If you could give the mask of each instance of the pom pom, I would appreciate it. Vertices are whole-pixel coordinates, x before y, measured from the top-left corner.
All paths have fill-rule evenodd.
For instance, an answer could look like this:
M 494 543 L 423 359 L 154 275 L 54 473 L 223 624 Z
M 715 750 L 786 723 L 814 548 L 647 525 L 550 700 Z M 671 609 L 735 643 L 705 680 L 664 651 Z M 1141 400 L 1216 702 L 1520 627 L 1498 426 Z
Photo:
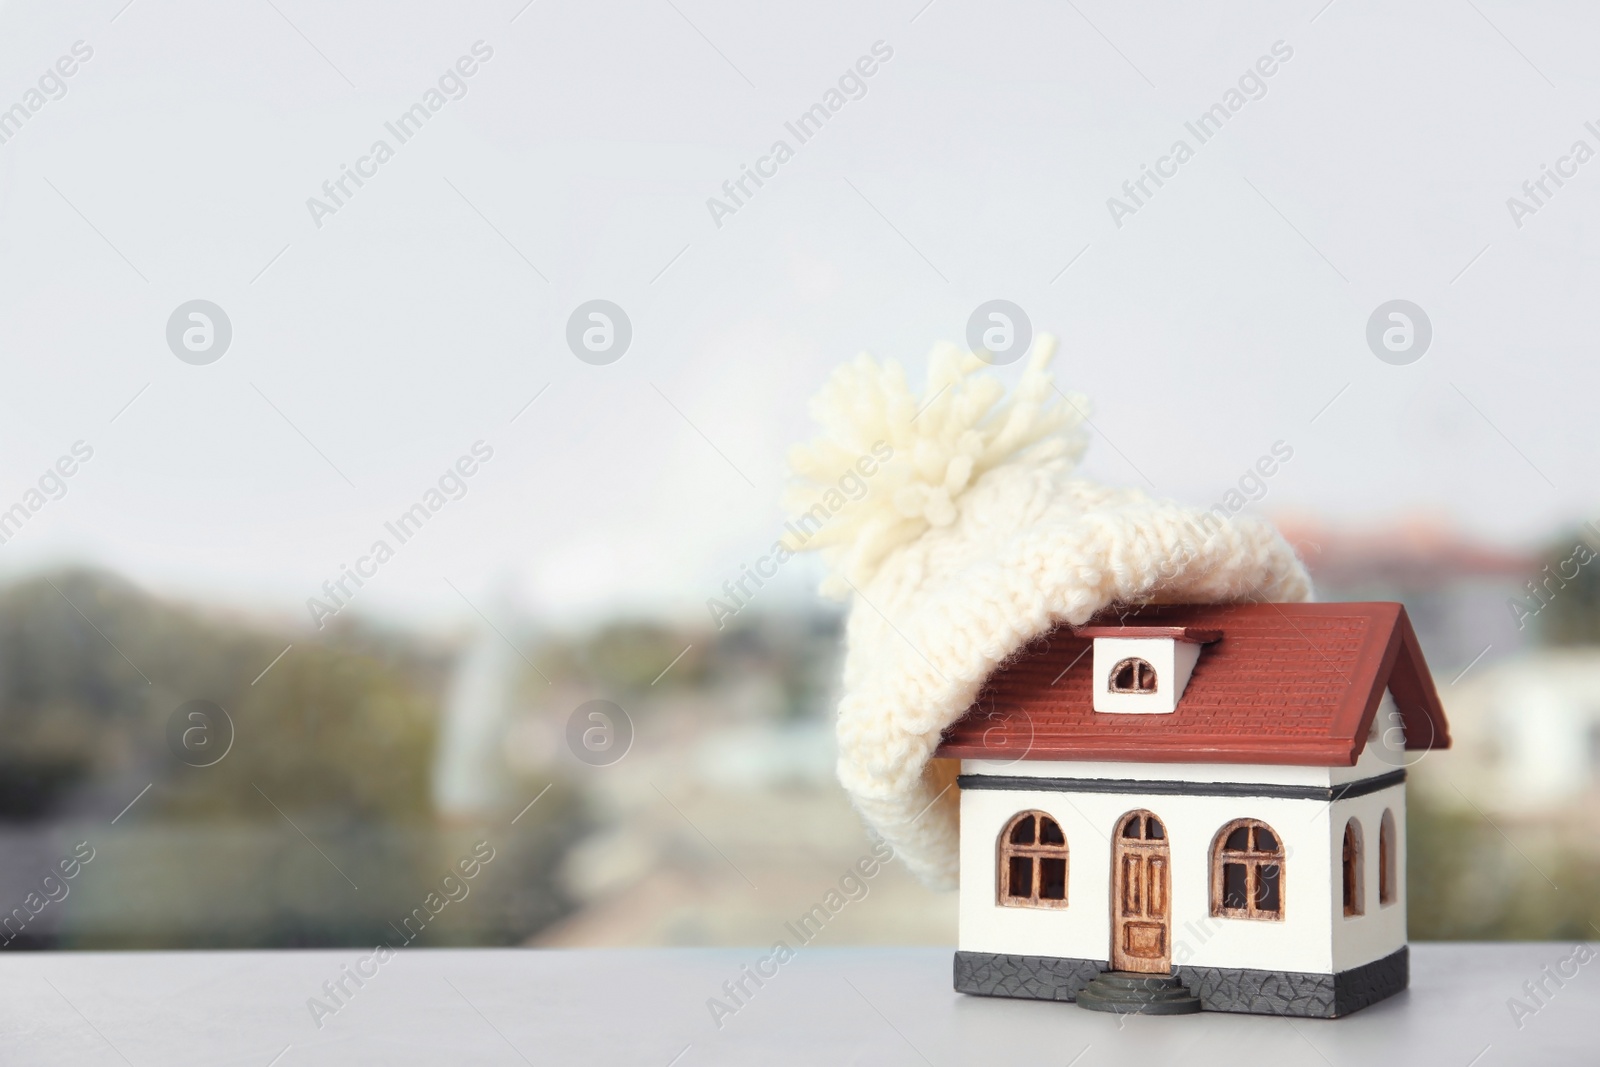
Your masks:
M 1056 348 L 1054 338 L 1041 334 L 1012 396 L 997 378 L 977 373 L 988 366 L 976 356 L 945 344 L 934 349 L 922 397 L 913 395 L 902 368 L 892 360 L 880 363 L 865 353 L 835 370 L 810 407 L 823 432 L 810 443 L 791 448 L 788 459 L 795 480 L 783 499 L 795 529 L 784 541 L 790 551 L 819 550 L 829 568 L 821 592 L 841 598 L 871 579 L 887 556 L 931 529 L 955 522 L 963 493 L 986 472 L 1005 463 L 1034 462 L 1065 456 L 1075 464 L 1087 445 L 1085 397 L 1060 392 L 1047 369 Z

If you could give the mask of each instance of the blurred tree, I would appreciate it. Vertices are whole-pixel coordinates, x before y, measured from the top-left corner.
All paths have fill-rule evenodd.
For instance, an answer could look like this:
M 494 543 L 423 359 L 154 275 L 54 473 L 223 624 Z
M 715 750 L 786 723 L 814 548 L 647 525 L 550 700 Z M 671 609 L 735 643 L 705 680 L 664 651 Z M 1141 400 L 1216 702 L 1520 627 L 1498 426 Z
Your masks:
M 701 672 L 703 649 L 691 649 L 679 659 L 690 644 L 704 645 L 704 640 L 696 641 L 697 635 L 648 621 L 629 620 L 610 623 L 598 629 L 583 642 L 575 657 L 585 674 L 619 690 L 636 692 L 651 688 L 659 677 L 661 684 L 674 688 L 693 684 Z M 672 670 L 663 674 L 670 664 Z
M 1435 807 L 1415 791 L 1408 796 L 1407 887 L 1409 936 L 1415 940 L 1592 940 L 1600 920 L 1600 862 L 1587 850 L 1561 846 L 1560 831 L 1549 827 L 1535 832 L 1524 826 L 1504 828 L 1519 839 L 1517 845 L 1477 812 Z
M 326 636 L 279 632 L 150 596 L 125 581 L 99 572 L 75 571 L 32 579 L 0 591 L 0 767 L 31 768 L 37 785 L 0 812 L 16 815 L 18 803 L 38 814 L 91 774 L 103 781 L 135 768 L 163 782 L 154 799 L 172 815 L 277 820 L 262 791 L 284 807 L 329 807 L 350 817 L 417 818 L 427 814 L 427 779 L 440 682 L 449 656 L 354 625 L 331 629 Z M 189 767 L 168 746 L 167 721 L 184 702 L 199 699 L 220 704 L 232 722 L 235 737 L 225 759 L 212 767 Z
M 1600 644 L 1600 550 L 1587 530 L 1579 530 L 1568 537 L 1556 540 L 1542 553 L 1541 568 L 1528 584 L 1523 596 L 1511 602 L 1510 609 L 1520 622 L 1532 624 L 1543 642 L 1556 645 Z
M 571 908 L 555 881 L 564 854 L 584 825 L 582 795 L 561 782 L 513 827 L 496 817 L 485 827 L 437 825 L 431 808 L 429 783 L 441 695 L 452 666 L 452 648 L 345 617 L 315 634 L 159 598 L 102 571 L 76 570 L 39 576 L 0 589 L 0 820 L 34 824 L 12 832 L 37 836 L 51 861 L 61 834 L 90 833 L 99 855 L 51 933 L 31 934 L 33 947 L 192 947 L 375 944 L 416 907 L 481 836 L 500 856 L 464 902 L 453 906 L 419 944 L 518 944 Z M 173 749 L 168 720 L 192 699 L 220 704 L 232 725 L 231 747 L 211 766 L 194 766 Z M 6 875 L 33 876 L 0 864 L 0 886 L 21 899 Z M 112 830 L 107 822 L 132 800 L 138 803 Z M 551 781 L 545 776 L 524 791 L 531 797 Z

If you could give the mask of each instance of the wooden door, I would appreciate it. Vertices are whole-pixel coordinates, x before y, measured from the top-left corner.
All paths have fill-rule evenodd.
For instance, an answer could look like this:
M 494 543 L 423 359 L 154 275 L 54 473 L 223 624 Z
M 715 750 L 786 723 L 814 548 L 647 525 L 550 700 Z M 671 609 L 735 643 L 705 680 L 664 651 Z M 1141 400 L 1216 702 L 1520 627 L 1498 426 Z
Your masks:
M 1170 849 L 1163 823 L 1149 811 L 1140 810 L 1125 815 L 1119 822 L 1113 844 L 1111 969 L 1115 970 L 1150 973 L 1170 973 Z

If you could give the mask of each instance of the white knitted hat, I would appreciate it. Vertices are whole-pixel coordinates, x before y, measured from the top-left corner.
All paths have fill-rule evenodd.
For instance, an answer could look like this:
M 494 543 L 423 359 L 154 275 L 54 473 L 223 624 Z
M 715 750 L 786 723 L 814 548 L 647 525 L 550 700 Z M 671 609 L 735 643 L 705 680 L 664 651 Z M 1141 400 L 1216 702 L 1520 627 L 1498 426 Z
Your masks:
M 1291 548 L 1268 522 L 1248 517 L 1224 517 L 1071 477 L 1085 446 L 1083 398 L 1059 392 L 1046 369 L 1056 345 L 1041 336 L 1012 399 L 976 357 L 947 346 L 934 350 L 924 398 L 913 397 L 900 366 L 865 356 L 837 369 L 811 406 L 823 436 L 790 452 L 796 482 L 785 500 L 806 540 L 791 538 L 790 548 L 821 549 L 830 569 L 822 592 L 852 600 L 838 725 L 838 776 L 866 821 L 928 885 L 953 889 L 958 873 L 956 762 L 931 759 L 943 730 L 968 711 L 985 680 L 1007 658 L 1060 623 L 1081 624 L 1112 603 L 1309 600 L 1310 581 Z M 865 480 L 869 491 L 853 501 L 840 488 L 856 489 Z

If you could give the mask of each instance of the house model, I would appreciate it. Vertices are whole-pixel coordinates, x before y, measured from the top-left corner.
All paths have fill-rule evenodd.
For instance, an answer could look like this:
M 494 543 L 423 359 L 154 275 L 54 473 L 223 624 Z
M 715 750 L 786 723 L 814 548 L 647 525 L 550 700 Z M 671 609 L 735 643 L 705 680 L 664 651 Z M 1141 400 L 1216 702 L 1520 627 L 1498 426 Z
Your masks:
M 1408 984 L 1404 767 L 1426 749 L 1449 747 L 1448 725 L 1404 608 L 1391 603 L 1150 606 L 1050 631 L 994 670 L 968 712 L 944 732 L 936 756 L 960 760 L 960 914 L 954 985 L 967 994 L 1075 1001 L 1100 1010 L 1168 1014 L 1205 1010 L 1324 1017 L 1343 1016 L 1398 992 Z

